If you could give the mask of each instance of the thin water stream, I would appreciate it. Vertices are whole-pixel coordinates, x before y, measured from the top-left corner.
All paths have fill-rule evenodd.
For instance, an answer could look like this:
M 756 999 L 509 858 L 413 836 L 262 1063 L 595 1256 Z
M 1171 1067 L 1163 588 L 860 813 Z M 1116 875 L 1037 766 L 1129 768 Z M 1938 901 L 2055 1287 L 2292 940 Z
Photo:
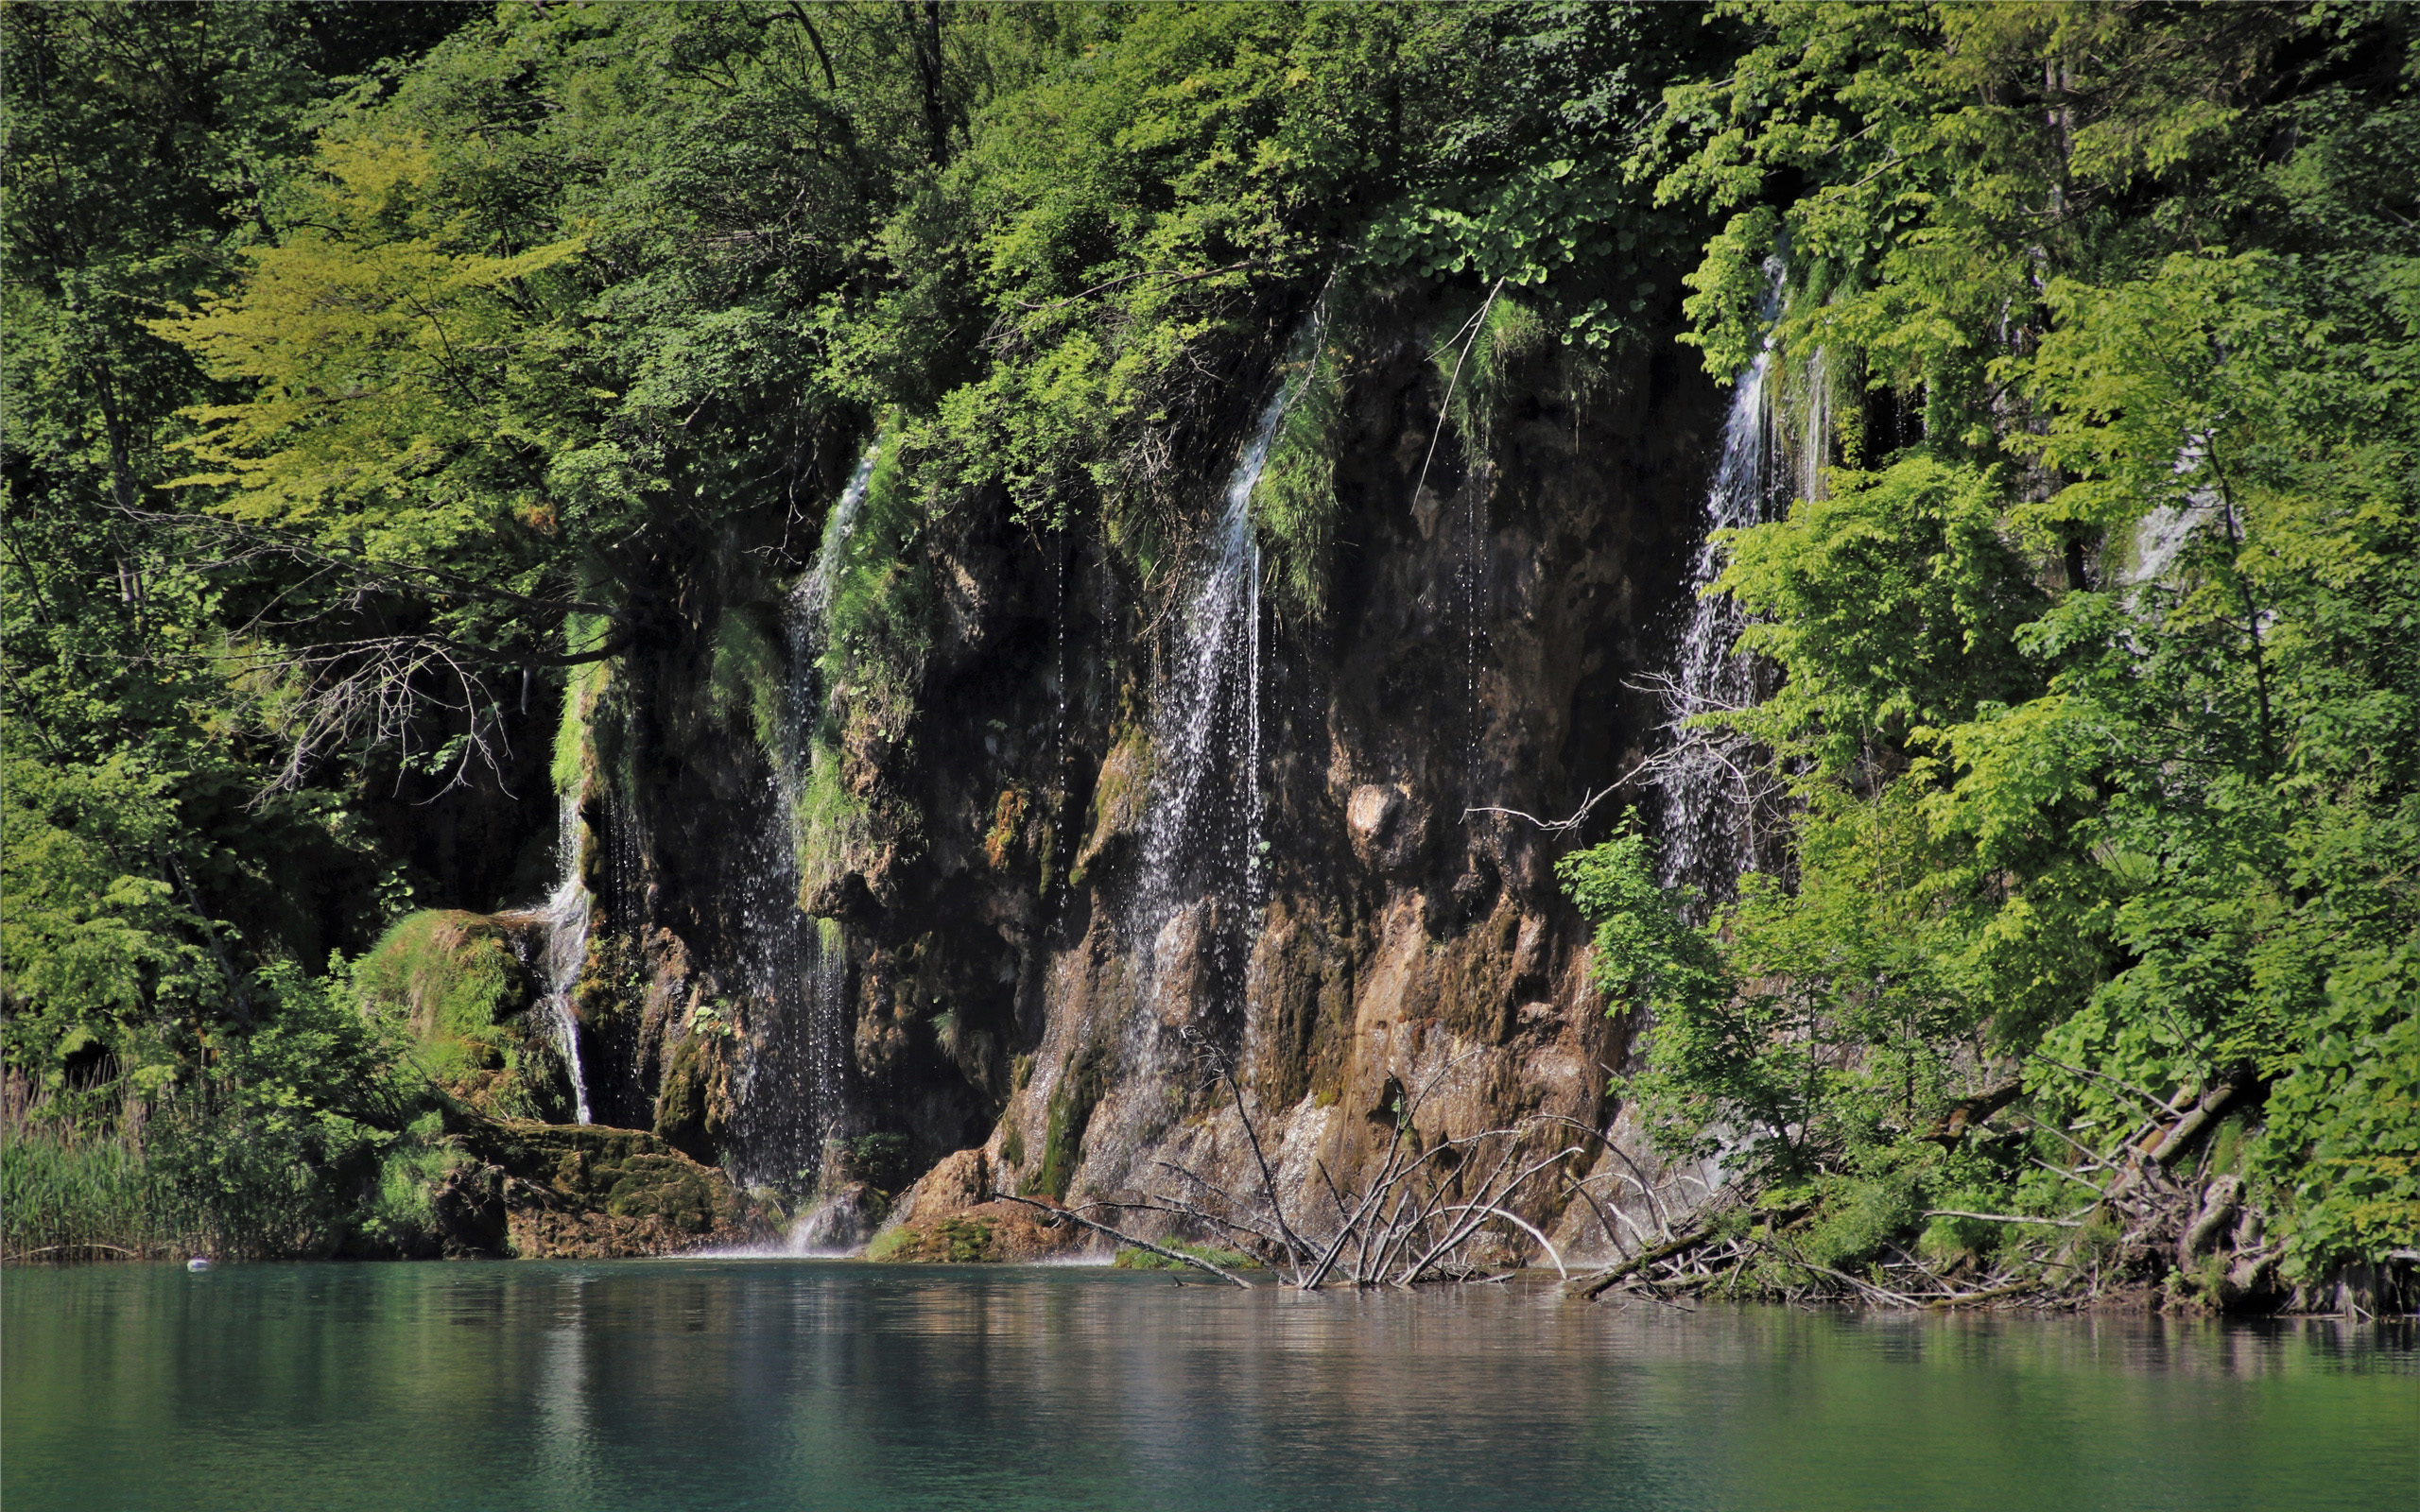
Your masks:
M 1517 1285 L 1360 1296 L 1176 1285 L 1165 1275 L 1091 1269 L 882 1267 L 805 1261 L 231 1265 L 199 1277 L 164 1265 L 11 1271 L 0 1301 L 0 1496 L 11 1512 L 512 1509 L 516 1512 L 885 1511 L 914 1508 L 1540 1512 L 2407 1512 L 2420 1501 L 2420 1372 L 2409 1326 L 2242 1325 L 1580 1305 Z
M 1244 951 L 1266 886 L 1261 792 L 1261 560 L 1251 504 L 1284 417 L 1300 391 L 1320 332 L 1316 318 L 1295 342 L 1293 372 L 1266 402 L 1230 475 L 1219 517 L 1189 565 L 1152 708 L 1153 770 L 1150 802 L 1142 826 L 1140 868 L 1129 915 L 1152 994 L 1178 993 L 1236 1008 Z
M 1683 730 L 1683 721 L 1752 706 L 1761 694 L 1756 664 L 1736 649 L 1746 620 L 1733 597 L 1709 592 L 1728 562 L 1722 534 L 1775 519 L 1787 509 L 1793 481 L 1802 496 L 1812 496 L 1826 421 L 1821 404 L 1807 404 L 1806 430 L 1793 445 L 1783 436 L 1775 351 L 1770 341 L 1739 377 L 1720 438 L 1717 468 L 1705 497 L 1703 533 L 1692 566 L 1690 612 L 1666 695 L 1666 718 L 1680 741 L 1664 765 L 1660 784 L 1664 804 L 1662 879 L 1667 885 L 1688 886 L 1703 899 L 1720 902 L 1733 895 L 1739 874 L 1756 865 L 1756 782 L 1737 744 L 1710 730 Z M 1767 318 L 1779 307 L 1781 268 L 1774 265 Z M 1795 454 L 1802 474 L 1793 479 L 1789 464 Z
M 826 648 L 828 609 L 867 501 L 879 454 L 871 445 L 827 511 L 815 559 L 792 591 L 782 614 L 789 676 L 769 797 L 778 818 L 756 837 L 752 885 L 745 905 L 744 964 L 752 994 L 767 1010 L 755 1022 L 756 1045 L 735 1134 L 742 1178 L 789 1189 L 818 1177 L 825 1140 L 846 1132 L 848 1107 L 847 940 L 841 925 L 804 914 L 799 894 L 808 843 L 804 814 L 816 758 L 814 735 L 825 706 L 819 668 Z
M 537 1009 L 565 1066 L 574 1095 L 576 1123 L 589 1125 L 593 1119 L 573 997 L 585 955 L 592 901 L 581 878 L 580 856 L 581 824 L 577 798 L 567 795 L 560 799 L 557 843 L 559 882 L 545 903 L 535 912 L 540 930 L 538 969 L 545 988 Z

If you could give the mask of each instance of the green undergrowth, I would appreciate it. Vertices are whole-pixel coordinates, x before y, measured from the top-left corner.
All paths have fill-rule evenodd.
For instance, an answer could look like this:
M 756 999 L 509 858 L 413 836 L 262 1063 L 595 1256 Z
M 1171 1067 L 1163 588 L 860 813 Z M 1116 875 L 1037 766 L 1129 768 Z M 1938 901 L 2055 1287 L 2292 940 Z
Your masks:
M 561 714 L 554 738 L 549 774 L 552 787 L 558 795 L 576 797 L 587 788 L 596 776 L 596 752 L 591 728 L 599 713 L 600 703 L 611 679 L 612 662 L 601 661 L 574 668 L 566 680 Z M 600 616 L 575 616 L 566 623 L 565 639 L 569 645 L 592 644 L 603 637 L 608 627 Z
M 408 915 L 392 926 L 358 968 L 356 978 L 371 1012 L 395 1016 L 424 1040 L 432 1069 L 443 1074 L 491 1066 L 498 1024 L 527 1007 L 530 985 L 502 928 L 486 917 L 457 910 L 424 910 Z
M 802 907 L 830 906 L 831 886 L 872 865 L 877 845 L 906 837 L 896 832 L 914 825 L 914 815 L 882 812 L 866 797 L 867 780 L 910 748 L 925 665 L 934 644 L 936 610 L 929 565 L 921 548 L 926 524 L 925 502 L 908 477 L 902 444 L 885 443 L 878 455 L 856 522 L 838 550 L 822 612 L 821 644 L 814 670 L 820 702 L 800 753 L 795 803 Z
M 1264 556 L 1264 572 L 1282 609 L 1315 619 L 1324 611 L 1334 531 L 1340 507 L 1335 490 L 1335 462 L 1345 417 L 1345 388 L 1351 358 L 1344 346 L 1357 333 L 1339 318 L 1332 318 L 1323 329 L 1316 329 L 1308 350 L 1290 352 L 1280 366 L 1280 381 L 1291 388 L 1250 504 Z
M 528 1015 L 536 990 L 505 928 L 488 917 L 453 910 L 424 910 L 398 920 L 356 969 L 354 977 L 365 1011 L 407 1039 L 417 1063 L 431 1081 L 501 1117 L 560 1117 L 567 1108 L 568 1079 L 555 1048 Z
M 875 839 L 873 808 L 847 779 L 842 753 L 836 745 L 819 736 L 808 743 L 804 774 L 797 800 L 801 907 L 811 908 L 835 884 L 853 871 L 862 871 L 872 858 Z
M 788 671 L 777 605 L 754 603 L 727 607 L 717 619 L 711 637 L 706 696 L 710 715 L 726 731 L 751 736 L 769 766 L 779 772 L 795 760 L 797 737 L 788 705 Z
M 105 1119 L 87 1107 L 70 1121 L 43 1106 L 16 1114 L 0 1146 L 0 1246 L 12 1260 L 101 1259 L 186 1253 L 256 1259 L 434 1253 L 428 1190 L 455 1162 L 440 1104 L 401 1025 L 362 1012 L 355 974 L 340 960 L 320 979 L 305 978 L 288 964 L 262 972 L 252 1003 L 253 1022 L 222 1026 L 213 1037 L 207 1072 L 140 1095 L 121 1082 Z
M 935 608 L 929 564 L 919 549 L 926 522 L 925 503 L 903 461 L 904 446 L 885 446 L 877 460 L 856 522 L 840 552 L 824 611 L 819 684 L 826 693 L 823 725 L 845 745 L 869 736 L 886 743 L 905 742 L 916 712 L 916 696 L 925 659 L 933 646 Z
M 1554 333 L 1527 301 L 1509 291 L 1498 290 L 1481 300 L 1460 322 L 1459 331 L 1449 328 L 1434 343 L 1430 360 L 1436 383 L 1443 398 L 1444 416 L 1473 461 L 1492 455 L 1499 440 L 1502 423 L 1514 407 L 1534 394 L 1535 361 L 1560 347 Z
M 0 1251 L 9 1261 L 73 1261 L 113 1258 L 144 1258 L 188 1248 L 174 1195 L 150 1168 L 137 1141 L 116 1133 L 91 1133 L 69 1127 L 31 1126 L 12 1129 L 0 1144 Z
M 863 1258 L 873 1263 L 999 1263 L 1006 1258 L 998 1239 L 996 1219 L 977 1215 L 954 1215 L 927 1225 L 904 1225 L 882 1233 L 868 1247 Z

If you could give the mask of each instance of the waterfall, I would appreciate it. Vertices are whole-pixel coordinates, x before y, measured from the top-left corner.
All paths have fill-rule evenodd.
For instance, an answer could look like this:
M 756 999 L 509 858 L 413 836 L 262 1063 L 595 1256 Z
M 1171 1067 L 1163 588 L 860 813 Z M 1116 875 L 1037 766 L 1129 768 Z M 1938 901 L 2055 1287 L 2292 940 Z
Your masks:
M 592 901 L 580 876 L 581 826 L 578 793 L 565 793 L 560 799 L 558 833 L 559 883 L 537 916 L 544 933 L 541 971 L 547 988 L 539 1005 L 539 1013 L 566 1066 L 575 1099 L 576 1122 L 583 1125 L 594 1122 L 579 1048 L 577 1020 L 572 1000 L 585 958 Z
M 1212 1001 L 1232 996 L 1240 984 L 1249 930 L 1263 899 L 1266 851 L 1260 790 L 1261 558 L 1251 513 L 1251 501 L 1284 418 L 1306 378 L 1311 364 L 1296 360 L 1295 370 L 1265 404 L 1228 480 L 1219 516 L 1189 568 L 1153 708 L 1152 796 L 1142 826 L 1140 864 L 1130 917 L 1152 1002 L 1168 1022 L 1191 1017 L 1194 1003 L 1159 1003 L 1163 994 Z M 1296 346 L 1316 351 L 1316 318 Z
M 878 452 L 871 446 L 826 515 L 816 558 L 791 593 L 783 615 L 788 660 L 788 685 L 768 799 L 777 817 L 757 833 L 742 911 L 746 938 L 742 967 L 750 994 L 767 1011 L 752 1022 L 755 1046 L 735 1135 L 744 1178 L 791 1190 L 813 1182 L 821 1172 L 823 1143 L 846 1125 L 850 1022 L 846 995 L 847 940 L 841 924 L 804 914 L 799 898 L 806 841 L 802 813 L 814 770 L 813 732 L 824 707 L 817 670 L 826 647 L 826 610 L 870 490 Z
M 2128 587 L 2136 590 L 2166 577 L 2195 534 L 2224 508 L 2214 488 L 2206 482 L 2189 485 L 2181 503 L 2158 505 L 2145 513 L 2132 528 L 2132 561 L 2123 578 Z M 2190 480 L 2205 466 L 2205 446 L 2196 438 L 2182 447 L 2170 472 L 2181 480 Z
M 840 1127 L 845 1110 L 851 1027 L 845 991 L 847 943 L 844 926 L 837 919 L 807 920 L 798 912 L 796 897 L 804 844 L 800 803 L 807 775 L 812 730 L 823 708 L 823 693 L 816 679 L 827 641 L 825 617 L 836 578 L 868 497 L 879 454 L 879 443 L 870 445 L 827 516 L 815 563 L 794 591 L 786 619 L 791 672 L 789 728 L 795 754 L 781 778 L 790 866 L 791 917 L 812 936 L 804 940 L 804 998 L 812 1105 L 808 1150 L 820 1162 L 822 1140 Z
M 1789 452 L 1797 451 L 1805 475 L 1795 481 L 1812 497 L 1825 421 L 1821 366 L 1814 367 L 1802 445 L 1786 445 L 1775 398 L 1775 353 L 1770 339 L 1739 380 L 1721 435 L 1719 464 L 1705 497 L 1704 532 L 1692 567 L 1690 619 L 1681 640 L 1677 665 L 1664 691 L 1668 724 L 1679 741 L 1660 765 L 1664 814 L 1663 883 L 1692 887 L 1706 901 L 1729 897 L 1738 875 L 1757 862 L 1753 826 L 1756 799 L 1737 743 L 1720 741 L 1718 732 L 1681 730 L 1681 722 L 1703 713 L 1748 707 L 1760 694 L 1755 667 L 1734 648 L 1745 620 L 1733 598 L 1706 593 L 1724 567 L 1725 554 L 1715 533 L 1764 523 L 1786 507 L 1793 479 L 1784 463 Z M 1767 310 L 1769 319 L 1778 305 L 1781 269 L 1777 261 L 1768 266 L 1774 281 Z
M 816 702 L 815 665 L 823 648 L 823 618 L 842 557 L 868 497 L 878 456 L 878 443 L 869 447 L 826 516 L 815 562 L 793 590 L 786 619 L 791 657 L 793 713 L 803 721 L 812 713 Z M 806 727 L 801 723 L 794 727 L 803 735 Z

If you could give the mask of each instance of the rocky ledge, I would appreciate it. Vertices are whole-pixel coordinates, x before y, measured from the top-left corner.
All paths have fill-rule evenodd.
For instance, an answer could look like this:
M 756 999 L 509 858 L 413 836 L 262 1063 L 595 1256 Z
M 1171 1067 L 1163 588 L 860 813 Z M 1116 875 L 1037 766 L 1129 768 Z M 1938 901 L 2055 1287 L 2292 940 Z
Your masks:
M 700 1163 L 650 1132 L 594 1125 L 551 1125 L 533 1121 L 475 1119 L 465 1123 L 456 1136 L 467 1159 L 454 1168 L 432 1195 L 440 1232 L 447 1252 L 536 1258 L 609 1258 L 655 1255 L 767 1243 L 774 1237 L 773 1217 L 718 1169 Z

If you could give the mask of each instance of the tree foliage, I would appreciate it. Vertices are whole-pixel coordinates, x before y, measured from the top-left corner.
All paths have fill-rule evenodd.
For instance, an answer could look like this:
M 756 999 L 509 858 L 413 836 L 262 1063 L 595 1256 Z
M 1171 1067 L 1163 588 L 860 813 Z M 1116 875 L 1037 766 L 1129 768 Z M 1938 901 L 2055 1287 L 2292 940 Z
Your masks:
M 5 542 L 7 1059 L 16 1082 L 102 1119 L 133 1096 L 233 1108 L 252 1056 L 322 1032 L 302 973 L 367 944 L 439 878 L 410 862 L 408 806 L 506 805 L 561 723 L 560 785 L 622 780 L 639 667 L 697 662 L 703 697 L 770 749 L 778 608 L 877 430 L 876 489 L 836 576 L 803 805 L 835 855 L 897 817 L 865 797 L 908 739 L 942 609 L 929 543 L 977 523 L 1093 535 L 1139 596 L 1159 590 L 1250 418 L 1279 381 L 1300 386 L 1255 509 L 1286 614 L 1322 612 L 1337 501 L 1325 456 L 1367 312 L 1426 289 L 1462 374 L 1442 406 L 1468 447 L 1487 448 L 1512 355 L 1563 350 L 1571 368 L 1644 362 L 1679 315 L 1719 379 L 1769 349 L 1829 469 L 1788 517 L 1731 539 L 1726 577 L 1778 691 L 1736 718 L 1795 796 L 1793 861 L 1701 930 L 1678 925 L 1634 831 L 1568 863 L 1611 994 L 1655 1018 L 1649 1068 L 1630 1084 L 1680 1143 L 1791 1181 L 1881 1170 L 1909 1201 L 1911 1140 L 1995 1077 L 2020 1074 L 2037 1125 L 2112 1126 L 2130 1095 L 2248 1077 L 2262 1122 L 2250 1160 L 2309 1267 L 2411 1240 L 2420 1196 L 2411 1084 L 2415 803 L 2414 362 L 2420 362 L 2419 127 L 2406 13 L 2379 6 L 1816 5 L 786 5 L 658 6 L 70 5 L 8 9 Z M 348 1169 L 399 1148 L 406 1108 L 357 1077 L 295 1096 L 330 1115 L 277 1148 Z M 2048 1202 L 2010 1155 L 1965 1151 L 1953 1179 Z M 382 1050 L 310 1040 L 335 1063 L 381 1064 Z M 536 792 L 519 827 L 541 850 L 553 824 Z
M 2141 1099 L 2244 1080 L 2262 1108 L 2250 1159 L 2305 1274 L 2420 1235 L 2420 1111 L 2406 1070 L 2414 987 L 2420 583 L 2420 409 L 2411 379 L 2420 348 L 2410 191 L 2369 177 L 2414 150 L 2408 20 L 2382 9 L 1737 6 L 1725 11 L 1753 43 L 1720 81 L 1674 86 L 1652 169 L 1660 196 L 1729 213 L 1692 280 L 1698 339 L 1720 370 L 1771 339 L 1787 359 L 1857 376 L 1823 445 L 1840 465 L 1783 520 L 1737 534 L 1720 585 L 1753 616 L 1740 645 L 1780 668 L 1779 691 L 1732 722 L 1761 744 L 1800 799 L 1793 884 L 1760 877 L 1703 937 L 1728 985 L 1665 1007 L 1650 1080 L 1689 1131 L 1762 1131 L 1772 1175 L 1891 1169 L 1947 1103 L 2015 1071 L 2038 1125 L 2109 1134 L 2140 1117 Z M 2068 1203 L 2003 1144 L 1995 1200 Z M 1797 1101 L 1778 1103 L 1765 1067 L 1796 1048 L 1810 1068 Z M 1757 315 L 1772 255 L 1789 269 L 1784 312 L 1768 331 Z M 1626 913 L 1583 897 L 1616 949 Z M 1912 438 L 1870 422 L 1895 411 L 1922 416 Z M 1735 1022 L 1778 996 L 1795 1009 Z

